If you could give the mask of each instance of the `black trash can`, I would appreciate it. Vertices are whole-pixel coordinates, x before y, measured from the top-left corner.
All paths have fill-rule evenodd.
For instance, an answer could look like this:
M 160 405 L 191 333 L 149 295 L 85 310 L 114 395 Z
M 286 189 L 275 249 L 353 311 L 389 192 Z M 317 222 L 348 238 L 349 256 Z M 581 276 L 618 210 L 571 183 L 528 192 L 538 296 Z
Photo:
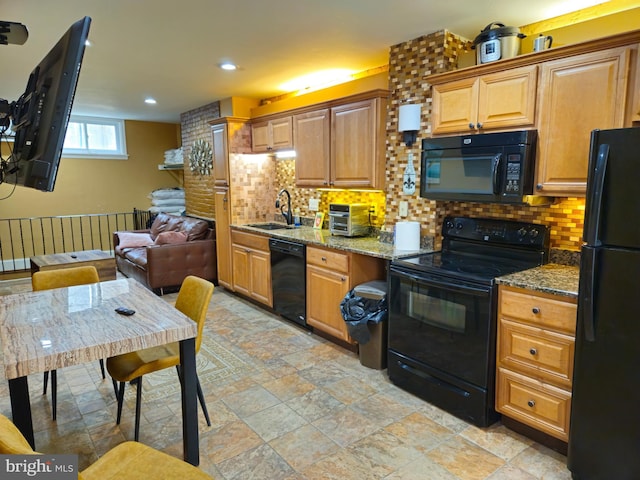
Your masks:
M 387 365 L 387 283 L 382 280 L 375 280 L 358 285 L 346 294 L 340 305 L 341 312 L 350 335 L 359 344 L 359 357 L 361 365 L 375 369 L 384 369 Z

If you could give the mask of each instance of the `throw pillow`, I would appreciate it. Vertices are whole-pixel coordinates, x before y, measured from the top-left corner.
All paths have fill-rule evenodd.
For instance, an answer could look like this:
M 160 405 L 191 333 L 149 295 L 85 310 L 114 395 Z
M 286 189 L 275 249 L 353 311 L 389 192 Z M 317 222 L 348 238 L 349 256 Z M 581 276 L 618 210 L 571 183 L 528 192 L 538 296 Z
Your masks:
M 117 232 L 118 234 L 119 242 L 118 246 L 122 249 L 127 248 L 132 248 L 148 246 L 153 244 L 153 241 L 148 233 L 121 232 Z
M 159 233 L 154 242 L 157 245 L 182 243 L 186 242 L 188 237 L 186 233 L 177 231 L 168 231 Z

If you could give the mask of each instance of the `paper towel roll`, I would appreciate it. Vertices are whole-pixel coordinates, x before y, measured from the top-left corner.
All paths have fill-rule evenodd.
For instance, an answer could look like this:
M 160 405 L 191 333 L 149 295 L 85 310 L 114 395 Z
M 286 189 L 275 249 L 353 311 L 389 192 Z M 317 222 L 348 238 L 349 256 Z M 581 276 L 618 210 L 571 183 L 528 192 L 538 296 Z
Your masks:
M 397 222 L 395 226 L 395 248 L 398 250 L 419 250 L 420 246 L 420 222 Z

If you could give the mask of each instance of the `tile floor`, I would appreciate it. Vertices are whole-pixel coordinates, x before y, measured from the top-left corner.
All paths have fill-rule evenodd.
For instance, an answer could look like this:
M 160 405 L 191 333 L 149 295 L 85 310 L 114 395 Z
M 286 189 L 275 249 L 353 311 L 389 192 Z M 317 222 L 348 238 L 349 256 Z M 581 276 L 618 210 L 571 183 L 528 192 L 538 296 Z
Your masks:
M 271 480 L 326 479 L 530 480 L 535 479 L 570 479 L 565 457 L 496 423 L 486 430 L 472 426 L 391 385 L 385 372 L 361 366 L 356 355 L 226 292 L 223 288 L 216 288 L 210 308 L 201 351 L 198 355 L 198 368 L 213 426 L 208 427 L 200 414 L 201 468 L 217 479 L 267 479 Z M 111 382 L 101 378 L 98 362 L 58 371 L 58 422 L 51 422 L 50 396 L 42 396 L 42 375 L 29 376 L 36 443 L 41 452 L 78 454 L 81 469 L 116 444 L 133 437 L 134 400 L 133 389 L 128 387 L 122 425 L 115 426 L 116 404 Z M 145 376 L 141 441 L 176 456 L 182 455 L 179 390 L 174 369 Z M 0 382 L 0 412 L 10 416 L 7 382 Z M 0 282 L 0 293 L 30 288 L 28 281 Z M 176 293 L 162 297 L 174 302 Z

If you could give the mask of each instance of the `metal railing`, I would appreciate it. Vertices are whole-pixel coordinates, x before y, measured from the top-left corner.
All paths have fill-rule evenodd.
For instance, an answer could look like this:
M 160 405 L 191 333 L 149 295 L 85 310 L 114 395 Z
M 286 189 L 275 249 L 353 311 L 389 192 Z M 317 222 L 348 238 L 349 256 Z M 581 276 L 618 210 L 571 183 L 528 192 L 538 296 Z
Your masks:
M 113 254 L 113 231 L 149 228 L 153 216 L 149 211 L 134 209 L 133 212 L 43 217 L 0 219 L 0 273 L 11 273 L 30 269 L 29 258 L 33 256 L 87 250 L 102 250 Z

